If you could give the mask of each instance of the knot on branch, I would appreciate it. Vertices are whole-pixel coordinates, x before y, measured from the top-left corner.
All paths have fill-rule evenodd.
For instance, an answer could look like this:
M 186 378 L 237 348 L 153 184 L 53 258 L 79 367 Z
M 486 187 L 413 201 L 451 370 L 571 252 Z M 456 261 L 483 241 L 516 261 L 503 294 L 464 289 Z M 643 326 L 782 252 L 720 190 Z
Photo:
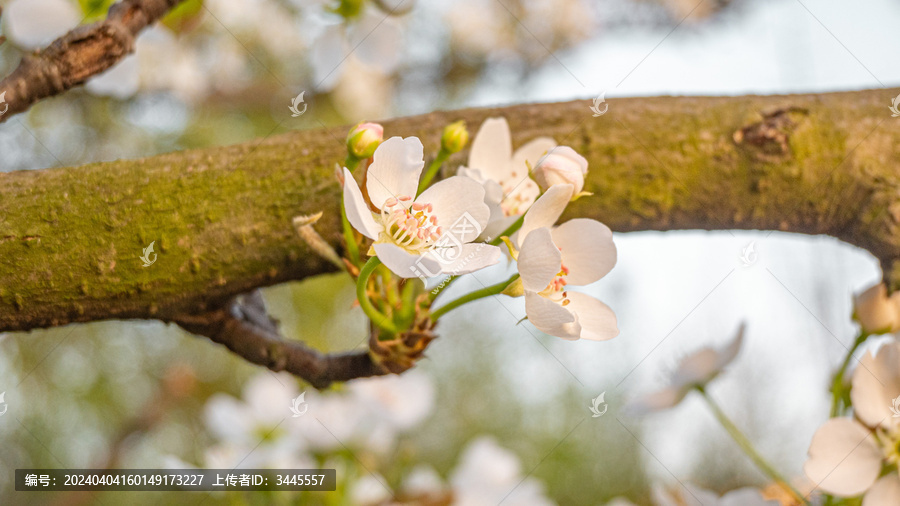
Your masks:
M 771 113 L 764 114 L 762 120 L 741 128 L 733 133 L 733 139 L 735 143 L 760 161 L 774 163 L 789 161 L 793 155 L 790 145 L 790 136 L 800 123 L 800 118 L 808 116 L 808 110 L 796 107 L 781 108 Z

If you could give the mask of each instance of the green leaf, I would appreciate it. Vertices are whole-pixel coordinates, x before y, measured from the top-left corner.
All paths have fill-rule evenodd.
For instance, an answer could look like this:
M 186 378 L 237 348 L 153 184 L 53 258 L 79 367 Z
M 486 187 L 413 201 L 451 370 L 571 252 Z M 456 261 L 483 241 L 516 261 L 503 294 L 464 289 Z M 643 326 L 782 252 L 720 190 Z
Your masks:
M 203 5 L 203 0 L 188 0 L 179 4 L 174 8 L 161 20 L 162 24 L 175 33 L 180 33 L 191 30 L 198 24 L 202 16 L 204 10 Z

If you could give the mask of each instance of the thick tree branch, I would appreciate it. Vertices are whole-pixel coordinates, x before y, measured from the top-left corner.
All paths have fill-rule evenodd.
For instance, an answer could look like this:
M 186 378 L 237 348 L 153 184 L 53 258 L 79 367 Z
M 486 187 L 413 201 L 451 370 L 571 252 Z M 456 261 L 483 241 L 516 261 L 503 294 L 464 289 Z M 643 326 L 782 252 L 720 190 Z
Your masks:
M 175 317 L 168 321 L 176 323 L 190 332 L 207 337 L 213 341 L 223 345 L 249 362 L 267 367 L 274 371 L 287 371 L 305 380 L 317 389 L 325 388 L 333 382 L 340 382 L 358 378 L 386 375 L 389 371 L 373 361 L 368 351 L 359 351 L 337 354 L 324 354 L 307 347 L 301 342 L 284 340 L 279 336 L 276 324 L 267 315 L 263 300 L 257 290 L 248 295 L 236 297 L 227 303 L 223 308 L 200 315 L 185 315 Z
M 211 148 L 72 168 L 0 173 L 0 331 L 12 331 L 112 318 L 174 319 L 217 311 L 233 296 L 261 287 L 335 270 L 299 240 L 290 220 L 295 216 L 325 212 L 315 226 L 325 240 L 341 252 L 340 193 L 334 178 L 334 163 L 345 158 L 345 127 L 289 133 L 236 146 Z M 436 153 L 442 127 L 452 121 L 465 118 L 473 131 L 486 117 L 502 115 L 509 119 L 517 146 L 538 135 L 548 135 L 586 155 L 591 168 L 585 188 L 596 196 L 576 201 L 566 214 L 600 219 L 615 231 L 698 229 L 754 229 L 830 235 L 868 250 L 881 261 L 888 279 L 897 287 L 900 277 L 894 262 L 900 258 L 900 129 L 887 107 L 900 89 L 827 94 L 755 97 L 652 97 L 611 100 L 608 114 L 593 119 L 587 101 L 440 112 L 384 122 L 388 135 L 421 136 L 428 153 Z M 156 241 L 157 262 L 145 268 L 139 258 L 150 241 Z M 455 168 L 467 154 L 461 153 L 447 165 Z
M 16 70 L 0 82 L 0 94 L 5 93 L 9 109 L 0 116 L 0 123 L 13 115 L 27 110 L 32 105 L 42 99 L 59 94 L 85 82 L 90 78 L 103 72 L 134 51 L 134 41 L 139 32 L 159 19 L 182 0 L 123 0 L 110 7 L 107 19 L 90 25 L 79 26 L 56 40 L 45 49 L 25 55 Z

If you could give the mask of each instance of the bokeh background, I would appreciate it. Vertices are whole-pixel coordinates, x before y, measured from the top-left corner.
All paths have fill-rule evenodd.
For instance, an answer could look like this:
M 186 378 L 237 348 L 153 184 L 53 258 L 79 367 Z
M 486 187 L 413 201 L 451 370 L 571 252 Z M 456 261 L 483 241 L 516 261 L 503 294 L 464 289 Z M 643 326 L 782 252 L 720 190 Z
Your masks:
M 320 395 L 295 380 L 249 365 L 218 346 L 157 322 L 106 322 L 0 335 L 0 388 L 9 410 L 0 418 L 0 504 L 380 504 L 393 493 L 440 505 L 448 490 L 472 503 L 600 505 L 617 497 L 649 505 L 652 487 L 690 482 L 715 491 L 768 484 L 721 430 L 703 404 L 691 396 L 676 409 L 638 419 L 622 411 L 627 399 L 662 386 L 680 357 L 702 346 L 723 344 L 744 320 L 749 330 L 742 354 L 709 391 L 784 474 L 799 479 L 811 435 L 828 414 L 828 381 L 856 334 L 850 317 L 853 295 L 879 279 L 877 264 L 869 254 L 834 239 L 765 232 L 685 232 L 616 234 L 620 262 L 609 276 L 584 290 L 607 302 L 618 314 L 621 336 L 609 342 L 568 342 L 541 334 L 525 321 L 522 300 L 486 299 L 442 320 L 439 338 L 409 378 L 355 382 Z M 295 130 L 473 106 L 591 98 L 604 91 L 614 116 L 616 96 L 765 94 L 850 90 L 897 86 L 900 74 L 892 49 L 900 46 L 900 3 L 893 1 L 727 0 L 498 0 L 345 2 L 342 7 L 351 20 L 329 11 L 333 3 L 298 0 L 193 0 L 138 38 L 136 54 L 82 88 L 48 100 L 0 125 L 0 171 L 32 170 L 241 142 Z M 148 468 L 178 465 L 229 467 L 251 465 L 337 466 L 342 488 L 332 494 L 14 494 L 12 478 L 15 467 Z M 264 295 L 284 334 L 325 350 L 362 346 L 365 324 L 347 279 L 334 275 L 268 288 Z M 41 46 L 77 24 L 102 18 L 111 0 L 3 0 L 2 32 L 11 39 L 0 47 L 0 70 L 6 76 L 27 49 Z M 497 266 L 451 287 L 456 294 L 503 278 L 507 266 Z M 290 399 L 306 390 L 309 412 L 301 422 L 289 417 Z M 309 111 L 285 121 L 287 104 L 303 90 Z M 588 406 L 603 391 L 610 411 L 593 419 Z M 749 266 L 740 257 L 751 242 L 759 257 Z

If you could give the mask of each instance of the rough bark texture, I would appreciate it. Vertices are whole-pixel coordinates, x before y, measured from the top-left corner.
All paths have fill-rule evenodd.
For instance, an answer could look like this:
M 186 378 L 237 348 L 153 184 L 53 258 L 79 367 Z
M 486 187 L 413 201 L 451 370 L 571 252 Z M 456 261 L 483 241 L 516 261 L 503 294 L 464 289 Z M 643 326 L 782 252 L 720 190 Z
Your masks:
M 4 93 L 9 108 L 0 116 L 1 123 L 13 115 L 24 111 L 41 99 L 61 93 L 85 82 L 90 78 L 110 68 L 134 50 L 135 37 L 142 30 L 159 19 L 182 0 L 123 0 L 110 7 L 107 19 L 90 25 L 80 26 L 56 40 L 45 49 L 25 55 L 16 70 L 0 82 L 0 97 Z
M 93 164 L 79 167 L 0 174 L 0 332 L 112 318 L 155 318 L 174 322 L 186 315 L 218 310 L 229 298 L 254 288 L 331 271 L 334 267 L 310 252 L 291 225 L 292 216 L 325 211 L 315 228 L 340 251 L 339 188 L 334 177 L 334 163 L 344 158 L 343 138 L 347 130 L 343 128 L 298 131 L 247 144 L 174 153 L 145 159 Z M 607 115 L 591 118 L 588 101 L 441 112 L 383 122 L 388 135 L 421 136 L 428 154 L 436 152 L 442 126 L 453 120 L 466 119 L 473 133 L 486 116 L 507 116 L 517 145 L 537 135 L 548 135 L 586 155 L 591 167 L 585 189 L 596 195 L 573 203 L 566 215 L 595 217 L 617 231 L 696 229 L 755 229 L 831 235 L 866 249 L 881 260 L 888 278 L 896 287 L 900 274 L 894 263 L 900 256 L 900 148 L 900 126 L 887 109 L 898 89 L 812 95 L 727 97 L 639 98 L 612 100 Z M 144 247 L 156 240 L 159 260 L 145 268 L 139 258 Z M 454 167 L 466 156 L 462 152 L 447 165 Z

